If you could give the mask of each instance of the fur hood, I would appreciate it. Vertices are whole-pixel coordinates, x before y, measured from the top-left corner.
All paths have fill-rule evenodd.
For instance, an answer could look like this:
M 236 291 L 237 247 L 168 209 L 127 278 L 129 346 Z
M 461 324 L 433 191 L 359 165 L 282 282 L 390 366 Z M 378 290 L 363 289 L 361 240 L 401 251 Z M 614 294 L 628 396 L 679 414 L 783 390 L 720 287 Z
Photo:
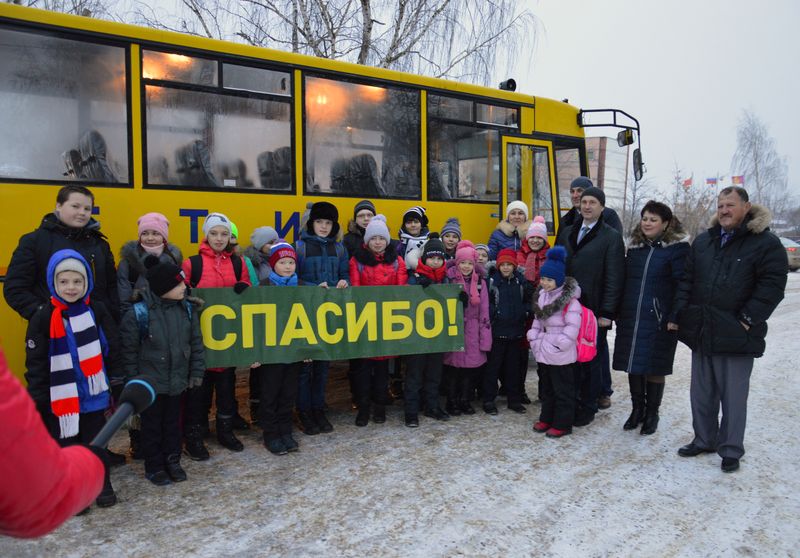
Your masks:
M 249 258 L 253 264 L 257 267 L 263 263 L 267 263 L 267 259 L 265 255 L 261 252 L 251 245 L 244 249 L 242 255 Z
M 503 233 L 506 237 L 512 237 L 515 230 L 515 228 L 509 221 L 504 219 L 497 224 L 496 229 Z M 524 240 L 529 227 L 530 227 L 534 220 L 529 220 L 524 223 L 516 227 L 516 231 L 520 239 Z
M 744 221 L 747 231 L 752 234 L 760 234 L 768 230 L 772 220 L 772 214 L 766 207 L 758 204 L 752 204 L 750 210 L 746 216 Z M 716 228 L 719 224 L 718 217 L 715 212 L 710 222 L 709 228 Z
M 576 280 L 572 277 L 566 276 L 561 293 L 555 300 L 541 308 L 538 305 L 538 301 L 533 302 L 533 312 L 535 317 L 541 320 L 545 320 L 555 314 L 562 311 L 572 298 L 579 298 L 581 293 L 580 288 Z
M 143 262 L 147 254 L 144 250 L 140 250 L 138 240 L 133 240 L 125 243 L 122 247 L 120 253 L 121 259 L 126 260 L 131 270 L 135 270 L 138 274 L 142 276 L 146 274 L 146 269 Z M 175 265 L 181 266 L 183 259 L 180 249 L 172 243 L 168 243 L 166 249 L 173 258 Z
M 677 219 L 673 219 L 673 221 L 659 240 L 661 246 L 665 247 L 682 242 L 689 242 L 690 236 L 685 231 L 682 225 Z M 641 225 L 639 222 L 632 231 L 630 239 L 628 243 L 628 248 L 638 248 L 646 246 L 650 244 L 641 229 Z

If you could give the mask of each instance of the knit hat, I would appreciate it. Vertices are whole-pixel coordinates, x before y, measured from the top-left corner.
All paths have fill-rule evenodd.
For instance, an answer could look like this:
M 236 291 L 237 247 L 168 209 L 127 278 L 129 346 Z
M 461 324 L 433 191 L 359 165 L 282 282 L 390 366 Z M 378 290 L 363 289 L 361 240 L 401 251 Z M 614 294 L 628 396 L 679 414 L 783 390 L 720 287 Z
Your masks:
M 138 235 L 140 238 L 144 231 L 151 230 L 158 232 L 163 237 L 165 241 L 168 239 L 168 232 L 169 222 L 163 214 L 155 212 L 151 212 L 140 217 L 137 222 L 138 228 Z
M 426 208 L 419 206 L 414 206 L 406 211 L 403 215 L 403 227 L 407 221 L 414 219 L 419 220 L 423 228 L 427 226 L 429 221 L 426 215 Z
M 204 236 L 208 236 L 209 231 L 216 226 L 223 226 L 231 233 L 231 222 L 226 215 L 219 213 L 210 213 L 205 218 L 202 229 Z
M 488 255 L 490 252 L 489 245 L 480 243 L 475 245 L 476 252 L 478 250 L 484 250 Z
M 373 216 L 377 214 L 376 209 L 373 203 L 369 200 L 362 200 L 355 205 L 354 212 L 354 219 L 362 210 L 366 209 L 372 212 Z
M 318 219 L 324 219 L 332 221 L 333 225 L 331 231 L 328 235 L 329 238 L 335 238 L 339 231 L 338 214 L 338 209 L 332 204 L 325 201 L 313 203 L 310 209 L 308 221 L 306 224 L 306 229 L 310 235 L 314 235 L 313 222 Z
M 277 240 L 279 237 L 275 229 L 269 226 L 263 226 L 255 229 L 251 235 L 250 239 L 251 243 L 256 250 L 260 251 L 264 245 Z
M 236 238 L 238 241 L 238 227 L 234 224 L 236 223 L 231 222 L 231 236 L 232 238 Z
M 446 260 L 446 255 L 444 246 L 439 237 L 439 233 L 433 232 L 429 234 L 428 239 L 424 244 L 421 259 L 424 264 L 429 257 L 439 257 Z
M 541 216 L 536 216 L 528 229 L 525 237 L 527 241 L 528 238 L 536 237 L 541 238 L 546 241 L 547 239 L 547 228 L 545 223 L 545 219 Z
M 570 189 L 574 189 L 579 188 L 583 190 L 594 187 L 593 182 L 587 177 L 583 176 L 579 176 L 572 181 L 570 185 Z
M 527 205 L 522 201 L 517 200 L 517 201 L 510 202 L 507 206 L 506 211 L 506 219 L 508 219 L 510 212 L 515 209 L 520 210 L 524 213 L 526 221 L 528 219 L 529 211 Z
M 595 187 L 591 187 L 584 190 L 581 195 L 581 199 L 588 196 L 592 196 L 598 200 L 602 206 L 605 206 L 605 196 L 604 192 L 600 189 Z
M 377 214 L 372 219 L 366 228 L 363 239 L 365 244 L 374 237 L 379 236 L 385 238 L 387 242 L 391 239 L 385 216 L 382 214 Z
M 157 256 L 149 255 L 144 259 L 144 264 L 147 269 L 146 276 L 150 289 L 156 296 L 160 297 L 167 293 L 180 284 L 185 282 L 185 275 L 180 267 L 170 262 L 161 262 Z
M 450 217 L 452 218 L 448 218 L 446 222 L 442 228 L 440 233 L 442 237 L 447 233 L 452 233 L 456 234 L 460 241 L 462 237 L 461 229 L 459 220 L 455 217 Z
M 553 279 L 559 287 L 564 284 L 565 274 L 565 262 L 567 254 L 565 248 L 561 246 L 555 246 L 547 251 L 546 255 L 546 259 L 540 270 L 540 277 Z
M 498 266 L 504 263 L 510 263 L 516 266 L 517 259 L 516 257 L 516 253 L 513 249 L 505 248 L 499 251 L 496 261 Z
M 274 268 L 276 263 L 283 258 L 289 257 L 297 261 L 297 255 L 293 247 L 282 239 L 280 239 L 271 248 L 268 260 L 270 267 Z
M 456 245 L 455 259 L 456 265 L 466 260 L 477 262 L 477 253 L 472 242 L 468 240 L 462 240 Z
M 86 262 L 82 257 L 79 259 L 74 256 L 78 253 L 73 254 L 62 254 L 62 256 L 66 256 L 55 265 L 52 276 L 53 287 L 55 290 L 58 275 L 63 272 L 72 271 L 80 274 L 84 280 L 84 289 L 79 298 L 83 298 L 87 293 L 90 286 Z M 61 250 L 55 254 L 60 254 L 68 250 Z

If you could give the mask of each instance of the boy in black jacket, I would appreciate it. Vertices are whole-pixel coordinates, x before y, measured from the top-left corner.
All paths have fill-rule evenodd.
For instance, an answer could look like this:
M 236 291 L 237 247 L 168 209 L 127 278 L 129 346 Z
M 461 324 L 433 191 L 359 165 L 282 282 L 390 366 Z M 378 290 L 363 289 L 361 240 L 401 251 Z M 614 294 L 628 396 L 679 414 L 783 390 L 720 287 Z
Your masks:
M 508 400 L 508 408 L 518 413 L 525 413 L 526 409 L 522 403 L 524 377 L 520 373 L 520 361 L 522 357 L 520 340 L 525 336 L 525 328 L 534 288 L 516 268 L 516 252 L 510 249 L 503 249 L 498 253 L 496 267 L 491 270 L 488 276 L 490 309 L 493 341 L 484 372 L 482 389 L 483 409 L 487 414 L 496 415 L 498 411 L 495 402 L 498 390 L 497 382 L 500 376 L 506 389 Z
M 127 379 L 142 376 L 155 388 L 157 396 L 153 404 L 141 413 L 141 450 L 144 458 L 146 479 L 159 486 L 187 480 L 186 474 L 180 465 L 181 449 L 181 435 L 179 423 L 182 393 L 189 387 L 201 385 L 205 368 L 203 341 L 199 323 L 199 299 L 185 299 L 186 290 L 184 273 L 177 264 L 166 262 L 160 263 L 156 256 L 148 256 L 145 260 L 148 289 L 133 294 L 134 303 L 124 316 L 121 325 L 122 363 Z

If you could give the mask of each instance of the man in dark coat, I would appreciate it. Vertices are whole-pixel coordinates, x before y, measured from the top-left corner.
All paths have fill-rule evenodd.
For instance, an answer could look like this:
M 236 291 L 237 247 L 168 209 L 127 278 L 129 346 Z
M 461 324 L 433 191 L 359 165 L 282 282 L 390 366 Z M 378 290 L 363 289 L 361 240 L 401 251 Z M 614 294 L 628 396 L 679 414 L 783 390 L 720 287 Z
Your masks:
M 750 204 L 747 191 L 739 187 L 727 187 L 720 192 L 716 217 L 709 229 L 698 236 L 693 243 L 686 263 L 685 274 L 678 287 L 674 305 L 679 324 L 669 323 L 668 328 L 678 331 L 679 339 L 692 348 L 692 371 L 690 395 L 694 434 L 693 442 L 678 449 L 679 456 L 688 457 L 715 451 L 722 457 L 721 467 L 724 472 L 733 472 L 739 468 L 739 460 L 745 452 L 743 444 L 750 376 L 755 358 L 764 355 L 767 328 L 766 321 L 783 298 L 787 280 L 788 266 L 786 253 L 779 239 L 769 231 L 771 215 L 765 207 Z M 721 404 L 722 420 L 717 421 Z
M 44 216 L 38 229 L 21 237 L 10 261 L 4 283 L 3 291 L 7 304 L 25 319 L 29 321 L 35 312 L 49 301 L 50 295 L 46 278 L 48 262 L 52 254 L 62 249 L 74 249 L 84 257 L 91 267 L 95 287 L 91 299 L 103 302 L 118 323 L 120 306 L 117 288 L 117 277 L 114 259 L 108 243 L 100 230 L 100 224 L 90 216 L 94 202 L 93 194 L 86 187 L 69 185 L 62 188 L 57 195 L 55 211 Z
M 576 221 L 581 221 L 580 208 L 580 202 L 582 194 L 586 189 L 594 187 L 592 181 L 586 177 L 580 176 L 573 180 L 570 186 L 570 194 L 573 207 L 561 218 L 560 223 L 562 227 L 569 225 L 574 225 Z M 604 207 L 602 215 L 604 222 L 616 230 L 622 235 L 624 235 L 622 223 L 618 215 L 612 208 Z
M 621 235 L 613 228 L 604 222 L 603 215 L 605 196 L 601 189 L 592 187 L 584 190 L 580 199 L 581 220 L 572 225 L 561 227 L 556 242 L 567 250 L 567 275 L 575 278 L 581 289 L 580 303 L 593 311 L 598 321 L 597 356 L 588 363 L 579 364 L 580 404 L 576 413 L 575 426 L 584 426 L 592 421 L 598 408 L 598 400 L 603 394 L 607 398 L 611 393 L 610 369 L 604 379 L 604 364 L 608 368 L 608 351 L 606 336 L 619 304 L 624 286 L 624 246 Z

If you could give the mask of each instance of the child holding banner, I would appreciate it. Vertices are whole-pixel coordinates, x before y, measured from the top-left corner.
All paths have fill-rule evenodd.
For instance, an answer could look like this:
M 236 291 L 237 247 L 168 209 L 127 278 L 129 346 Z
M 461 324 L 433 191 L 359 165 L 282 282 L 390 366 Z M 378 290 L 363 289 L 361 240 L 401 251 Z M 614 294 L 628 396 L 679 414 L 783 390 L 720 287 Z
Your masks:
M 261 365 L 255 370 L 259 376 L 260 396 L 259 419 L 263 434 L 264 445 L 268 451 L 275 455 L 285 455 L 289 452 L 298 451 L 299 445 L 292 435 L 292 410 L 298 395 L 298 378 L 304 362 L 292 362 L 290 363 L 274 363 Z M 297 255 L 292 246 L 280 239 L 273 246 L 270 252 L 269 263 L 272 269 L 265 284 L 274 287 L 290 287 L 302 284 L 297 275 Z
M 405 413 L 405 426 L 414 428 L 419 425 L 418 416 L 420 405 L 420 392 L 421 388 L 425 402 L 425 416 L 444 421 L 449 420 L 449 415 L 439 406 L 439 395 L 444 353 L 411 354 L 407 357 L 406 378 L 404 389 Z M 409 275 L 408 285 L 419 285 L 425 288 L 433 284 L 447 283 L 444 246 L 437 233 L 433 232 L 423 246 L 420 260 L 414 265 L 415 271 Z M 414 251 L 408 254 L 413 257 Z
M 233 418 L 237 411 L 235 392 L 235 367 L 207 369 L 201 386 L 187 391 L 185 411 L 185 429 L 186 451 L 193 460 L 209 460 L 209 454 L 203 442 L 204 433 L 207 429 L 209 409 L 206 402 L 216 386 L 217 406 L 216 428 L 218 442 L 231 451 L 243 451 L 244 447 L 233 432 Z M 231 221 L 223 213 L 208 213 L 202 228 L 205 237 L 200 246 L 198 255 L 186 259 L 182 266 L 187 283 L 194 288 L 218 288 L 233 287 L 238 294 L 250 285 L 246 265 L 242 258 L 230 251 Z
M 476 271 L 477 253 L 471 241 L 460 241 L 457 246 L 454 265 L 448 269 L 446 275 L 450 282 L 462 285 L 463 290 L 460 296 L 464 307 L 464 351 L 445 353 L 444 361 L 448 383 L 446 411 L 451 415 L 474 414 L 475 412 L 470 403 L 478 370 L 487 360 L 487 353 L 492 349 L 492 335 L 490 323 L 488 290 L 484 278 Z
M 205 368 L 203 340 L 199 323 L 201 301 L 195 298 L 186 299 L 185 277 L 180 267 L 174 263 L 162 261 L 150 254 L 145 260 L 147 288 L 135 293 L 132 308 L 123 317 L 120 328 L 122 364 L 127 380 L 141 375 L 155 388 L 157 396 L 153 404 L 141 413 L 141 450 L 145 463 L 145 477 L 158 487 L 187 480 L 187 476 L 180 464 L 181 450 L 181 438 L 179 421 L 182 395 L 191 384 L 202 384 Z
M 396 249 L 391 243 L 390 234 L 383 214 L 378 214 L 369 222 L 364 235 L 364 242 L 356 251 L 350 262 L 350 277 L 352 286 L 378 286 L 405 285 L 409 281 L 404 260 L 398 256 Z M 393 357 L 375 357 L 360 360 L 360 365 L 353 375 L 356 400 L 359 407 L 355 423 L 359 426 L 366 426 L 369 420 L 371 403 L 374 403 L 373 422 L 384 423 L 386 419 L 385 409 L 388 386 L 388 360 Z
M 347 288 L 349 284 L 349 260 L 345 247 L 337 239 L 340 229 L 338 221 L 338 209 L 332 204 L 324 201 L 315 203 L 311 206 L 308 221 L 297 242 L 297 273 L 305 285 L 317 285 L 324 288 Z M 304 433 L 308 435 L 331 432 L 334 428 L 325 415 L 325 394 L 330 362 L 319 360 L 303 364 L 299 377 L 297 392 L 297 404 L 298 416 Z

